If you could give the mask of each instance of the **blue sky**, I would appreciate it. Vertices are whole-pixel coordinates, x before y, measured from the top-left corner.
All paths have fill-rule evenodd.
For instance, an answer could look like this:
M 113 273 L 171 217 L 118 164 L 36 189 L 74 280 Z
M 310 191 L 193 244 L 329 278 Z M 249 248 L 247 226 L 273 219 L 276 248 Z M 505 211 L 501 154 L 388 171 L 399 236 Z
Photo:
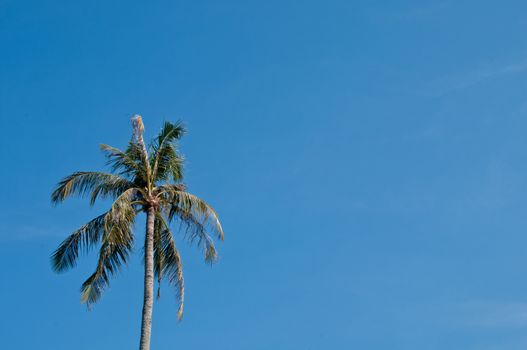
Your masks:
M 190 130 L 180 146 L 187 159 L 186 181 L 191 191 L 207 199 L 221 213 L 227 240 L 219 246 L 220 262 L 212 268 L 203 263 L 195 247 L 183 246 L 187 292 L 185 320 L 177 324 L 175 299 L 166 285 L 154 310 L 153 349 L 201 349 L 212 346 L 218 350 L 398 349 L 511 350 L 527 348 L 527 153 L 527 5 L 521 1 L 161 1 L 147 5 L 140 1 L 88 2 L 0 0 L 0 101 L 3 203 L 0 215 L 0 244 L 2 319 L 2 343 L 9 349 L 127 349 L 137 347 L 140 322 L 142 279 L 138 245 L 134 258 L 90 313 L 79 302 L 79 286 L 95 266 L 94 255 L 84 257 L 77 268 L 61 276 L 52 273 L 48 256 L 66 235 L 101 211 L 108 203 L 90 208 L 84 201 L 74 200 L 54 209 L 48 197 L 56 181 L 76 170 L 104 170 L 104 160 L 97 146 L 102 142 L 124 148 L 130 136 L 129 116 L 143 114 L 147 137 L 156 134 L 164 120 L 184 120 Z M 138 222 L 137 235 L 143 235 L 143 222 Z

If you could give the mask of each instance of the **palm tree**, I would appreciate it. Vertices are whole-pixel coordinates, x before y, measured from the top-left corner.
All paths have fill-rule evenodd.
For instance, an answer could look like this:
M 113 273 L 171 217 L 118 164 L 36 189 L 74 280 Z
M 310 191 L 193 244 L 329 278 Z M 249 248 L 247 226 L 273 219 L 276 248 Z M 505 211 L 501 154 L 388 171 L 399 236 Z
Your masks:
M 139 212 L 146 212 L 146 230 L 144 248 L 144 298 L 141 329 L 140 350 L 150 349 L 151 328 L 154 286 L 154 275 L 157 279 L 158 289 L 163 278 L 176 288 L 179 305 L 177 316 L 181 320 L 184 303 L 184 284 L 181 259 L 170 228 L 171 221 L 178 220 L 187 238 L 203 249 L 206 262 L 213 263 L 218 257 L 212 238 L 207 233 L 213 233 L 218 239 L 223 240 L 223 231 L 215 210 L 204 201 L 187 191 L 183 183 L 182 158 L 178 153 L 176 143 L 186 131 L 181 123 L 165 123 L 161 131 L 147 149 L 143 139 L 144 128 L 141 116 L 134 116 L 132 120 L 133 136 L 125 152 L 107 145 L 101 145 L 111 167 L 111 173 L 95 172 L 76 172 L 60 181 L 51 196 L 52 203 L 57 204 L 74 195 L 89 196 L 91 206 L 99 199 L 112 198 L 113 202 L 110 209 L 82 226 L 62 242 L 52 256 L 52 267 L 57 272 L 62 272 L 75 266 L 80 252 L 85 252 L 94 246 L 100 245 L 97 266 L 94 273 L 81 285 L 81 301 L 90 306 L 98 301 L 110 280 L 128 260 L 134 244 L 133 226 Z

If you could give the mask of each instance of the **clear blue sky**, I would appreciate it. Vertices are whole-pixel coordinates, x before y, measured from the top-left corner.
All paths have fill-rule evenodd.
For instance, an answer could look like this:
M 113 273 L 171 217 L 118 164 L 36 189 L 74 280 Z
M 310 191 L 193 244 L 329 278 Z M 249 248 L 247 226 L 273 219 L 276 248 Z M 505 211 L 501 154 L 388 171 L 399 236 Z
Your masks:
M 186 179 L 191 191 L 207 199 L 221 213 L 227 240 L 219 246 L 220 262 L 211 268 L 202 262 L 195 248 L 184 245 L 187 300 L 184 321 L 176 323 L 176 300 L 166 286 L 154 310 L 153 349 L 280 350 L 342 349 L 405 350 L 524 350 L 527 346 L 527 8 L 525 1 L 334 1 L 155 1 L 46 1 L 0 0 L 0 88 L 2 209 L 0 216 L 1 335 L 3 347 L 13 349 L 135 349 L 138 343 L 142 286 L 139 245 L 131 265 L 122 272 L 92 311 L 79 304 L 79 286 L 96 265 L 93 254 L 82 259 L 78 268 L 63 275 L 52 274 L 48 256 L 66 235 L 105 208 L 106 202 L 90 209 L 87 203 L 75 200 L 53 209 L 48 197 L 56 181 L 75 170 L 104 170 L 104 160 L 97 146 L 102 142 L 123 148 L 130 137 L 129 117 L 136 112 L 144 115 L 147 137 L 157 133 L 164 120 L 183 119 L 190 130 L 181 147 L 188 160 Z M 143 235 L 143 222 L 138 223 L 137 235 Z

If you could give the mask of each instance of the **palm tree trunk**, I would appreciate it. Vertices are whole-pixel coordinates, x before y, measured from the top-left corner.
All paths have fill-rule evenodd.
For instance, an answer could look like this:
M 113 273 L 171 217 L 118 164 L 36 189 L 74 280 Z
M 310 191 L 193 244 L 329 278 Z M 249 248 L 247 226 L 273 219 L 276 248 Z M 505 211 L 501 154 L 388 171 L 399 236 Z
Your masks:
M 145 258 L 144 265 L 145 263 L 144 286 L 144 299 L 142 315 L 141 337 L 140 342 L 140 350 L 149 350 L 150 348 L 151 329 L 152 319 L 154 285 L 154 277 L 153 246 L 154 227 L 155 213 L 155 208 L 151 205 L 147 211 L 147 220 L 145 240 Z

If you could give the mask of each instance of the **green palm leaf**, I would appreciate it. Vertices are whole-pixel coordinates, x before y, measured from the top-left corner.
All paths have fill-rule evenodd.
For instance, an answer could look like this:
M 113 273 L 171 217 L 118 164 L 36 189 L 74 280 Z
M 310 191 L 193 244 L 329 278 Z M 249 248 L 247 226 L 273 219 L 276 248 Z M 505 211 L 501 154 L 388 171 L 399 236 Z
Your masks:
M 79 251 L 83 250 L 87 252 L 89 248 L 98 243 L 104 230 L 104 224 L 106 213 L 104 213 L 84 225 L 73 233 L 61 243 L 57 250 L 52 254 L 52 266 L 55 272 L 63 272 L 75 266 L 79 255 Z
M 207 233 L 209 230 L 215 233 L 218 239 L 224 240 L 223 230 L 216 212 L 211 206 L 201 199 L 194 195 L 181 190 L 181 186 L 175 185 L 163 185 L 159 187 L 160 191 L 159 196 L 163 204 L 167 211 L 169 221 L 178 218 L 190 242 L 192 243 L 196 242 L 198 246 L 203 247 L 206 262 L 214 262 L 217 258 L 217 252 L 213 240 Z
M 142 162 L 141 150 L 134 142 L 130 142 L 127 148 L 124 152 L 119 149 L 104 144 L 100 145 L 101 150 L 103 150 L 108 160 L 107 164 L 110 166 L 112 171 L 124 176 L 129 179 L 147 181 L 147 173 Z
M 135 220 L 136 212 L 133 204 L 137 190 L 133 188 L 126 191 L 115 201 L 110 210 L 104 217 L 104 233 L 102 239 L 102 246 L 99 253 L 99 258 L 96 270 L 83 284 L 81 288 L 82 295 L 81 301 L 86 302 L 89 306 L 97 301 L 100 297 L 104 289 L 109 283 L 109 278 L 115 274 L 126 261 L 132 249 L 134 240 L 133 235 L 131 230 Z
M 164 217 L 159 213 L 157 213 L 155 222 L 156 226 L 154 233 L 154 258 L 155 274 L 158 280 L 158 289 L 163 278 L 168 280 L 169 284 L 173 285 L 176 289 L 179 306 L 177 315 L 179 320 L 182 318 L 184 305 L 184 283 L 181 256 L 175 244 L 172 234 Z M 159 296 L 159 289 L 158 290 L 158 298 Z
M 99 172 L 76 172 L 60 181 L 56 188 L 51 195 L 51 200 L 53 204 L 57 204 L 74 195 L 84 196 L 91 192 L 91 203 L 92 205 L 99 196 L 106 197 L 111 196 L 116 197 L 128 188 L 132 187 L 132 183 L 125 179 L 117 175 Z
M 183 174 L 183 158 L 178 154 L 175 142 L 181 138 L 186 131 L 181 122 L 174 123 L 166 122 L 151 147 L 153 150 L 151 165 L 153 173 L 153 181 L 166 181 L 170 179 L 171 176 L 174 181 L 181 181 Z

